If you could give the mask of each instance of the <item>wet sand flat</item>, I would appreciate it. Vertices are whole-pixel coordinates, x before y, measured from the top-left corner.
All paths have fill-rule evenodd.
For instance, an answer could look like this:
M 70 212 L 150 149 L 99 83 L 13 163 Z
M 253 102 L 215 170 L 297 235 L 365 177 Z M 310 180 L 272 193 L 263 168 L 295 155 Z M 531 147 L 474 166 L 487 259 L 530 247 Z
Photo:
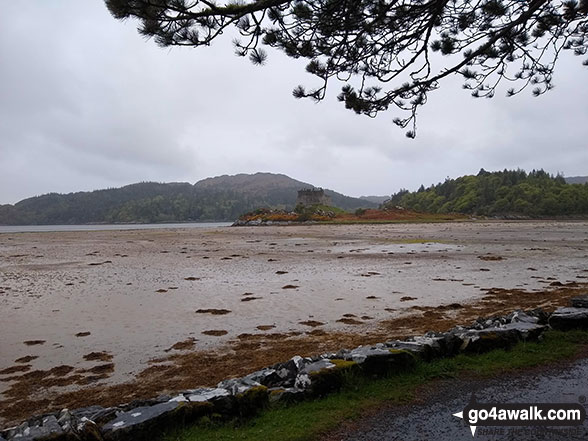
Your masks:
M 426 224 L 344 225 L 314 225 L 304 226 L 19 233 L 0 233 L 0 423 L 13 422 L 29 414 L 66 406 L 117 403 L 133 398 L 214 383 L 226 376 L 243 373 L 298 353 L 310 354 L 451 325 L 456 322 L 518 306 L 553 308 L 586 289 L 588 281 L 588 222 L 495 222 Z

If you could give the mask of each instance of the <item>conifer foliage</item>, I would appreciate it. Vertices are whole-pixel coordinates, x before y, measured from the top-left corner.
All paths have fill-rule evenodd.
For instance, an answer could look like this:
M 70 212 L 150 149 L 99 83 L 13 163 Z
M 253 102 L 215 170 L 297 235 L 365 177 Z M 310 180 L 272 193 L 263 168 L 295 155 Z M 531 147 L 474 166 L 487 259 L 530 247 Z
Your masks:
M 279 49 L 291 57 L 308 59 L 306 70 L 319 79 L 314 87 L 297 86 L 293 92 L 295 97 L 323 100 L 329 80 L 343 83 L 338 99 L 349 109 L 372 117 L 391 106 L 406 111 L 394 120 L 397 125 L 410 128 L 406 136 L 415 137 L 417 109 L 427 102 L 428 94 L 438 88 L 443 79 L 455 73 L 463 78 L 465 87 L 475 97 L 493 97 L 500 83 L 509 83 L 504 90 L 508 96 L 515 95 L 530 85 L 533 94 L 538 96 L 551 89 L 554 66 L 563 48 L 584 57 L 588 49 L 588 0 L 245 0 L 230 3 L 213 0 L 104 0 L 111 14 L 118 19 L 136 18 L 140 21 L 139 32 L 162 46 L 208 46 L 230 28 L 236 29 L 241 38 L 234 41 L 237 55 L 248 56 L 253 63 L 264 64 L 269 56 L 263 46 Z
M 542 170 L 534 170 L 528 173 L 522 170 L 506 170 L 495 172 L 488 172 L 483 169 L 475 176 L 469 175 L 455 179 L 447 179 L 443 182 L 425 189 L 422 185 L 416 193 L 402 190 L 394 194 L 384 207 L 402 206 L 407 209 L 432 213 L 458 213 L 495 216 L 506 216 L 510 215 L 536 217 L 588 215 L 588 184 L 568 184 L 561 175 L 553 176 Z

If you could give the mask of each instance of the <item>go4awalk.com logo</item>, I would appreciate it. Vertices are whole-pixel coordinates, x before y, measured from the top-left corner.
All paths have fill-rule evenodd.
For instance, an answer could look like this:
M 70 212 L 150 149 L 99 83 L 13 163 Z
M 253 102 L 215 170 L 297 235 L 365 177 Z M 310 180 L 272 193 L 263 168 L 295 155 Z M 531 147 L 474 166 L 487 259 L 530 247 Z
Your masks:
M 463 419 L 466 425 L 469 425 L 473 436 L 479 426 L 501 427 L 524 426 L 547 427 L 581 426 L 585 420 L 586 414 L 585 408 L 579 403 L 478 403 L 472 393 L 472 397 L 465 409 L 452 415 Z

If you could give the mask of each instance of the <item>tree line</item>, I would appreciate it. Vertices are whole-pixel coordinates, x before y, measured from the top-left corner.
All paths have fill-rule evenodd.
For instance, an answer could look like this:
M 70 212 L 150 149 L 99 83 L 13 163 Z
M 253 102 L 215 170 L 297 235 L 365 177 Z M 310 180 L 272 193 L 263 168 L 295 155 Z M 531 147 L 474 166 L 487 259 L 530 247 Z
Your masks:
M 300 187 L 296 180 L 289 186 L 258 186 L 247 191 L 219 186 L 205 187 L 188 183 L 162 183 L 146 182 L 134 184 L 119 188 L 64 194 L 51 193 L 26 199 L 14 205 L 0 205 L 0 224 L 11 225 L 44 225 L 104 223 L 152 223 L 173 222 L 234 221 L 242 214 L 263 207 L 270 207 L 280 209 L 294 209 L 297 191 Z M 368 201 L 364 201 L 327 190 L 334 205 L 344 209 L 353 210 L 359 207 L 374 207 L 378 205 Z
M 443 182 L 426 188 L 422 185 L 415 193 L 404 189 L 392 195 L 391 199 L 384 204 L 383 208 L 400 206 L 411 210 L 434 213 L 460 213 L 477 215 L 496 216 L 518 215 L 534 217 L 538 216 L 579 215 L 588 214 L 588 184 L 567 184 L 563 176 L 550 174 L 542 170 L 534 170 L 529 173 L 519 169 L 490 172 L 481 169 L 477 175 L 462 176 L 456 179 L 447 179 Z

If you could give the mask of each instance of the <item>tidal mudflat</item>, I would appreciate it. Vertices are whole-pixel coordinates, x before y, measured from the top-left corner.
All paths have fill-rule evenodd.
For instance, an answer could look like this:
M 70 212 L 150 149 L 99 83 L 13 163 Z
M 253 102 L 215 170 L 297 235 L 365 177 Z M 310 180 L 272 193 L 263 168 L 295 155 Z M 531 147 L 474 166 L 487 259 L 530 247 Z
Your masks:
M 588 288 L 588 222 L 500 222 L 496 221 L 429 224 L 327 225 L 260 227 L 16 233 L 0 233 L 0 426 L 37 413 L 60 408 L 98 404 L 109 405 L 214 383 L 232 375 L 243 374 L 297 354 L 308 355 L 431 330 L 443 330 L 476 318 L 510 311 L 518 307 L 553 309 Z

